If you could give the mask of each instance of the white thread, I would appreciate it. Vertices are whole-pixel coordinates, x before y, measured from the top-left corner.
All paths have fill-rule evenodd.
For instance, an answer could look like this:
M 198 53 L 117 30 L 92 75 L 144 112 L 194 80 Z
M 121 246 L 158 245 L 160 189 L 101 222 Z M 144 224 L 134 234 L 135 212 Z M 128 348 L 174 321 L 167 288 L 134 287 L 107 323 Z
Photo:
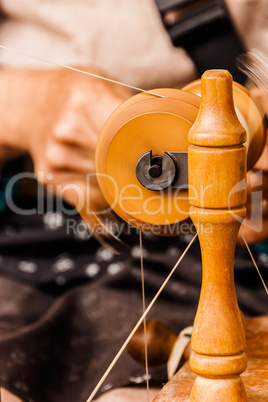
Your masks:
M 144 341 L 145 359 L 145 363 L 146 383 L 147 397 L 147 401 L 150 402 L 149 391 L 149 376 L 148 363 L 147 334 L 146 321 L 146 317 L 144 317 L 144 323 L 143 321 L 144 329 L 144 337 L 145 343 Z M 142 287 L 142 298 L 143 314 L 145 311 L 145 293 L 144 272 L 143 257 L 142 238 L 142 234 L 141 230 L 139 230 L 139 234 L 140 254 L 141 271 Z
M 132 331 L 125 341 L 117 354 L 103 375 L 86 402 L 91 402 L 103 383 L 122 354 L 132 337 L 135 333 L 153 306 L 155 302 L 159 296 L 180 263 L 189 249 L 192 244 L 197 236 L 197 233 L 188 245 L 167 277 L 150 303 L 142 315 Z
M 268 296 L 268 289 L 262 276 L 255 260 L 250 249 L 246 240 L 241 229 L 240 228 L 240 232 L 246 246 L 251 258 L 254 265 L 258 273 L 263 285 L 265 290 Z
M 141 92 L 144 92 L 154 96 L 162 98 L 167 98 L 163 95 L 162 95 L 146 90 L 142 89 L 138 87 L 126 84 L 119 81 L 114 80 L 95 74 L 63 64 L 58 63 L 29 54 L 0 44 L 0 48 L 19 54 L 47 63 L 60 67 L 74 71 L 96 78 L 119 85 Z

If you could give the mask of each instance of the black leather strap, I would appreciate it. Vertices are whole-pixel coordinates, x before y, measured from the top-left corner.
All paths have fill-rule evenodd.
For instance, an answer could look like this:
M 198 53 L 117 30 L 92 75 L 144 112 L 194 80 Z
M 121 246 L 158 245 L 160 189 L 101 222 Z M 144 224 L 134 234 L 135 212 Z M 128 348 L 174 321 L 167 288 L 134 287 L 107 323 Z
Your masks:
M 229 70 L 233 76 L 234 80 L 243 84 L 246 78 L 244 74 L 236 67 L 235 60 L 238 55 L 245 52 L 245 49 L 233 26 L 222 0 L 155 0 L 164 25 L 174 45 L 184 47 L 188 52 L 195 64 L 200 75 L 207 69 L 220 68 Z

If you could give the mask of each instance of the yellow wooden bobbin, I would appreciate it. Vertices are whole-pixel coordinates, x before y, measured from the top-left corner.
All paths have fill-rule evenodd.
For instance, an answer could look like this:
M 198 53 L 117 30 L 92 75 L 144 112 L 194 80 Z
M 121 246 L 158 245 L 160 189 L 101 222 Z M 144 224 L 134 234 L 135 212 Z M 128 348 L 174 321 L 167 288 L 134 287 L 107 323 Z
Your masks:
M 136 169 L 139 159 L 147 152 L 152 151 L 152 156 L 163 157 L 164 152 L 187 152 L 189 146 L 187 135 L 195 120 L 199 109 L 201 85 L 199 80 L 188 85 L 181 90 L 175 89 L 157 89 L 152 91 L 163 96 L 159 97 L 146 93 L 141 93 L 127 100 L 114 111 L 105 124 L 99 138 L 96 153 L 96 169 L 100 188 L 107 202 L 120 217 L 131 225 L 149 233 L 160 235 L 171 235 L 186 234 L 189 229 L 189 225 L 183 222 L 189 218 L 188 190 L 170 186 L 163 190 L 157 191 L 146 188 L 137 178 Z M 248 163 L 248 169 L 253 167 L 260 155 L 264 145 L 266 128 L 264 114 L 246 89 L 235 82 L 233 87 L 236 112 L 247 133 Z
M 151 150 L 153 156 L 163 156 L 165 151 L 170 152 L 174 151 L 187 152 L 189 144 L 187 138 L 188 132 L 196 118 L 200 102 L 199 97 L 188 92 L 174 89 L 159 89 L 153 91 L 166 97 L 159 97 L 144 93 L 138 94 L 119 107 L 110 117 L 104 126 L 100 136 L 96 152 L 96 168 L 98 175 L 98 181 L 102 192 L 108 203 L 120 217 L 132 225 L 141 229 L 146 232 L 157 234 L 178 235 L 175 224 L 189 217 L 189 207 L 187 190 L 169 189 L 156 191 L 145 188 L 139 181 L 136 174 L 136 164 L 143 154 Z

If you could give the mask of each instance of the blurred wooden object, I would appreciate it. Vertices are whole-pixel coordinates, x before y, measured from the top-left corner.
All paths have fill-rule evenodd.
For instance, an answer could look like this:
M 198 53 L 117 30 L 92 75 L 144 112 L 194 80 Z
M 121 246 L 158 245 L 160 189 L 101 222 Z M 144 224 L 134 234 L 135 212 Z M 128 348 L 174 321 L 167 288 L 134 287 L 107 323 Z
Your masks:
M 147 355 L 148 363 L 149 367 L 158 366 L 167 363 L 168 360 L 173 347 L 177 339 L 177 337 L 166 325 L 161 322 L 157 320 L 147 320 L 146 325 L 146 333 Z M 143 323 L 138 329 L 128 344 L 127 349 L 131 356 L 140 364 L 145 365 L 145 339 L 144 328 Z

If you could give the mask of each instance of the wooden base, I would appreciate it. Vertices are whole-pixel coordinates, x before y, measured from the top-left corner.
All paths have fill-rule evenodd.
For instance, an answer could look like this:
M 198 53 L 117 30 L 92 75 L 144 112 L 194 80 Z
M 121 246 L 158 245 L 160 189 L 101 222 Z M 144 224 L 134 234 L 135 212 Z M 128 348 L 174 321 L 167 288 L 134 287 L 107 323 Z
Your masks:
M 245 372 L 241 375 L 247 392 L 249 402 L 268 402 L 268 316 L 264 316 L 246 320 L 246 332 L 247 344 L 246 353 L 248 357 L 248 366 Z M 186 402 L 190 401 L 190 395 L 196 376 L 191 370 L 188 361 L 178 372 L 163 388 L 153 401 L 156 402 L 164 402 L 168 401 L 177 402 Z M 200 402 L 210 402 L 209 395 L 208 398 L 200 400 Z
M 217 395 L 217 402 L 235 401 L 240 402 L 247 402 L 248 400 L 245 388 L 242 380 L 240 376 L 215 380 L 215 378 L 208 378 L 197 376 L 194 383 L 191 393 L 190 400 L 192 402 L 197 402 L 214 401 Z

